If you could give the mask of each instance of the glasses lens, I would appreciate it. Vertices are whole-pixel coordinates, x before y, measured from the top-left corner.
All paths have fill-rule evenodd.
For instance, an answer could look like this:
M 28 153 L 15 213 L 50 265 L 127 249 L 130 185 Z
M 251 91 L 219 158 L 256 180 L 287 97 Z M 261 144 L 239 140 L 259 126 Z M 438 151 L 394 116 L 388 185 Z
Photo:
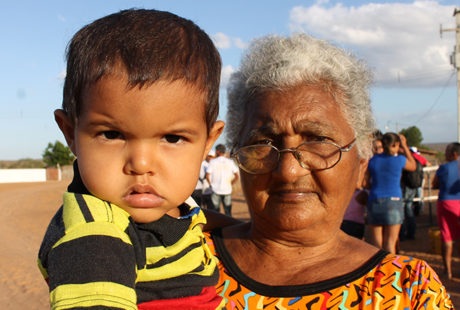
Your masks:
M 298 158 L 304 167 L 313 170 L 320 170 L 327 169 L 333 166 L 340 160 L 341 152 L 339 147 L 333 144 L 326 142 L 309 142 L 299 145 L 297 149 Z
M 250 173 L 265 173 L 269 172 L 275 168 L 277 164 L 278 160 L 278 153 L 272 146 L 268 145 L 250 145 L 252 146 L 247 146 L 240 149 L 237 154 L 238 161 L 242 169 Z

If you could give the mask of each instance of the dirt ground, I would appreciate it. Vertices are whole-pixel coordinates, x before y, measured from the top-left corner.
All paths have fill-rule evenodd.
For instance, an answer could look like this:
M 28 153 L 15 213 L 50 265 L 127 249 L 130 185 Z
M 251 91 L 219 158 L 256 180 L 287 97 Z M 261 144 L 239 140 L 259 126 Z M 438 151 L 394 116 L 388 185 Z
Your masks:
M 0 249 L 0 309 L 49 309 L 47 286 L 42 277 L 36 265 L 36 259 L 41 240 L 51 217 L 60 206 L 62 194 L 69 182 L 70 181 L 54 181 L 43 183 L 30 183 L 0 184 L 0 211 L 2 215 L 0 219 L 0 234 L 2 238 Z M 456 256 L 453 263 L 454 280 L 448 280 L 442 276 L 442 261 L 440 255 L 431 253 L 428 229 L 436 223 L 435 213 L 431 217 L 431 224 L 428 205 L 424 213 L 417 218 L 418 227 L 416 240 L 412 240 L 401 242 L 401 253 L 426 260 L 440 276 L 452 298 L 456 307 L 460 308 L 460 259 Z M 239 192 L 234 195 L 233 215 L 245 221 L 249 218 L 243 195 Z

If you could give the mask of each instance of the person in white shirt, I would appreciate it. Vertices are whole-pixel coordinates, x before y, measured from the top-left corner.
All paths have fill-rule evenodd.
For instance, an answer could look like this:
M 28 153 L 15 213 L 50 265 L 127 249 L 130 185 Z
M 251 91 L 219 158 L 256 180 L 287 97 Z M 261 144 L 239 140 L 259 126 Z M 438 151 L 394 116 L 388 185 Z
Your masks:
M 212 191 L 206 177 L 207 168 L 208 168 L 210 160 L 215 157 L 215 151 L 211 150 L 206 157 L 206 159 L 202 162 L 200 172 L 199 179 L 197 183 L 196 187 L 192 195 L 192 197 L 199 206 L 206 209 L 212 209 L 211 200 L 211 195 Z
M 239 179 L 238 168 L 232 159 L 230 159 L 225 156 L 226 150 L 225 146 L 221 144 L 216 146 L 216 158 L 212 159 L 209 163 L 206 174 L 206 178 L 212 190 L 211 199 L 211 203 L 212 209 L 219 212 L 220 210 L 220 204 L 222 203 L 225 215 L 231 216 L 232 200 L 231 196 L 232 190 L 232 185 Z

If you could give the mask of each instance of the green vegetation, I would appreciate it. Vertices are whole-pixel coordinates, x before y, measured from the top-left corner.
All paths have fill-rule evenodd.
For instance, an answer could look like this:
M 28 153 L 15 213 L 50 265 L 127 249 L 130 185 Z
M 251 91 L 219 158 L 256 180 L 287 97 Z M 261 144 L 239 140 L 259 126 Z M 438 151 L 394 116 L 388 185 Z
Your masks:
M 421 132 L 418 127 L 414 126 L 413 126 L 400 130 L 400 134 L 402 134 L 406 137 L 408 146 L 411 146 L 420 147 L 423 140 L 423 137 Z
M 68 146 L 66 146 L 57 140 L 54 144 L 50 142 L 46 148 L 43 153 L 43 161 L 47 167 L 57 166 L 58 164 L 62 166 L 65 165 L 69 165 L 73 162 L 75 158 Z

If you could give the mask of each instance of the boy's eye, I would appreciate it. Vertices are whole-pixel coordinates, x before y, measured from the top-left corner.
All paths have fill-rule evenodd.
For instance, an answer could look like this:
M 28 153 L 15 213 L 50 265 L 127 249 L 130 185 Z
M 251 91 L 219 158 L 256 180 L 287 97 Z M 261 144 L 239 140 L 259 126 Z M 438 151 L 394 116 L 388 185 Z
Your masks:
M 110 131 L 105 131 L 101 133 L 102 136 L 107 139 L 110 140 L 122 138 L 122 136 L 120 132 L 112 130 L 108 130 Z
M 165 135 L 164 138 L 166 141 L 166 142 L 171 143 L 177 143 L 183 140 L 183 137 L 178 135 Z

